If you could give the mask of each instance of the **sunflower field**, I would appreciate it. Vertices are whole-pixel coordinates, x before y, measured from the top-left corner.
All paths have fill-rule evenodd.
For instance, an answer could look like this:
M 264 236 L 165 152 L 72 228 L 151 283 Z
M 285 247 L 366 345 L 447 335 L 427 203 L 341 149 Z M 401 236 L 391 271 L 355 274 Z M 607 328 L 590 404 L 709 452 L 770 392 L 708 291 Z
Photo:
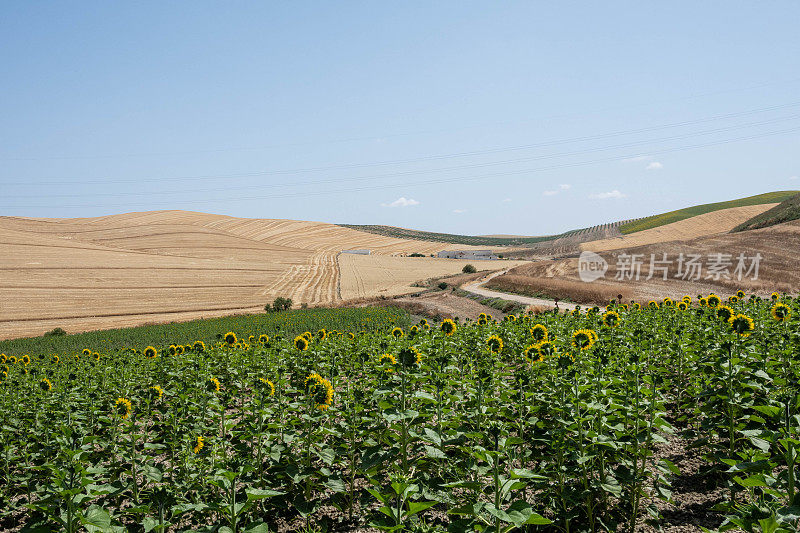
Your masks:
M 89 345 L 74 353 L 0 356 L 0 529 L 19 531 L 191 531 L 214 532 L 320 531 L 493 531 L 633 532 L 661 523 L 673 500 L 673 483 L 682 473 L 662 450 L 676 441 L 703 459 L 707 474 L 723 495 L 713 506 L 720 519 L 714 528 L 770 532 L 796 531 L 800 514 L 797 464 L 800 447 L 799 300 L 781 294 L 764 299 L 740 293 L 725 300 L 715 295 L 640 304 L 611 303 L 607 308 L 470 320 L 400 326 L 389 322 L 374 330 L 321 329 L 296 335 L 228 332 L 213 342 L 170 343 L 103 352 Z

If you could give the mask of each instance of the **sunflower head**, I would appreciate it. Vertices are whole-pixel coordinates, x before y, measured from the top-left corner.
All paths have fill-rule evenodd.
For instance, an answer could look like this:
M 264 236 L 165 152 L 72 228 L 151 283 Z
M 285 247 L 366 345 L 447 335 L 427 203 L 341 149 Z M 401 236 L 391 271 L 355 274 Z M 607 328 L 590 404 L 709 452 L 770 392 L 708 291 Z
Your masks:
M 51 358 L 51 362 L 55 364 L 58 364 L 60 361 L 60 359 L 58 355 L 53 355 Z
M 158 385 L 153 385 L 155 386 L 150 387 L 149 391 L 151 395 L 154 399 L 161 399 L 163 396 L 164 392 L 163 388 Z
M 194 454 L 200 454 L 203 449 L 205 445 L 205 441 L 204 437 L 201 436 L 197 436 L 195 442 L 193 449 L 192 449 Z
M 391 330 L 391 335 L 396 339 L 397 339 L 401 338 L 404 334 L 403 330 L 399 327 L 396 327 Z
M 158 351 L 153 346 L 149 346 L 145 349 L 143 353 L 144 353 L 145 357 L 149 358 L 153 358 L 157 356 L 158 355 Z
M 308 340 L 303 335 L 299 335 L 294 339 L 293 343 L 295 348 L 300 351 L 304 351 L 308 348 L 309 344 Z
M 429 326 L 427 319 L 423 318 L 419 321 L 419 326 L 423 328 L 425 328 Z
M 716 308 L 717 307 L 721 304 L 721 300 L 720 297 L 715 294 L 712 293 L 706 298 L 708 307 L 712 308 Z
M 120 397 L 115 401 L 114 410 L 115 414 L 119 415 L 123 419 L 127 419 L 130 415 L 132 410 L 132 406 L 131 401 L 125 398 Z
M 729 322 L 733 319 L 734 315 L 733 310 L 729 306 L 725 305 L 721 305 L 716 308 L 716 313 L 717 317 L 721 319 L 724 322 Z
M 170 355 L 174 355 L 177 353 L 177 349 L 176 345 L 173 344 L 168 347 L 167 351 L 169 354 Z
M 17 357 L 12 355 L 8 358 L 8 362 L 12 365 L 16 364 L 17 362 Z
M 267 344 L 269 341 L 269 336 L 265 334 L 261 334 L 258 339 L 259 343 L 263 344 Z
M 446 336 L 452 336 L 456 332 L 457 328 L 455 322 L 451 319 L 444 319 L 441 325 L 441 331 L 445 333 Z
M 480 317 L 479 319 L 478 317 L 477 323 L 478 325 L 483 326 L 487 324 L 488 324 L 488 319 L 484 317 Z
M 671 298 L 667 297 L 665 297 L 662 301 L 663 305 L 669 307 L 671 307 L 674 303 L 674 302 Z
M 580 329 L 573 332 L 572 337 L 572 346 L 579 350 L 585 350 L 591 347 L 597 340 L 596 333 L 590 329 Z
M 419 328 L 417 325 L 413 325 L 409 330 L 409 335 L 413 337 L 414 336 L 416 336 L 419 332 Z
M 636 310 L 640 310 L 641 308 L 641 304 L 637 302 L 633 302 L 632 305 L 633 309 Z
M 274 384 L 269 380 L 261 377 L 257 379 L 256 385 L 260 391 L 268 397 L 274 396 L 275 390 Z
M 743 336 L 748 336 L 754 329 L 754 322 L 751 318 L 746 315 L 742 314 L 736 314 L 730 321 L 731 327 L 738 335 Z
M 184 353 L 184 346 L 182 345 L 179 345 L 175 346 L 175 353 L 176 355 L 180 355 Z
M 555 346 L 552 341 L 546 340 L 539 342 L 536 346 L 537 352 L 539 355 L 539 359 L 542 360 L 553 356 L 556 352 Z
M 327 331 L 323 328 L 317 331 L 317 338 L 321 341 L 325 340 L 327 336 Z
M 225 343 L 229 346 L 231 346 L 235 345 L 237 341 L 237 337 L 235 333 L 231 331 L 229 331 L 224 335 L 223 339 Z
M 25 366 L 29 365 L 31 360 L 29 355 L 28 354 L 24 354 L 20 360 Z
M 530 330 L 531 337 L 536 341 L 542 341 L 548 339 L 548 329 L 542 324 L 535 324 Z
M 248 343 L 252 344 L 255 340 L 255 337 L 252 335 L 251 334 L 248 338 Z
M 652 300 L 650 300 L 647 305 L 648 305 L 648 308 L 653 309 L 658 309 L 659 307 L 658 303 L 656 301 Z
M 682 299 L 682 301 L 686 302 L 687 304 L 691 304 L 692 300 L 692 297 L 688 295 L 685 295 Z
M 735 295 L 732 295 L 728 297 L 728 302 L 731 303 L 736 303 L 739 299 L 739 297 Z
M 212 377 L 206 381 L 206 390 L 213 393 L 219 393 L 221 389 L 220 381 L 216 378 Z
M 82 353 L 84 356 L 88 356 L 91 355 L 92 351 L 90 349 L 86 348 L 85 347 L 82 351 Z
M 42 390 L 46 392 L 47 392 L 51 391 L 53 387 L 51 382 L 48 378 L 44 378 L 40 380 L 39 385 Z
M 501 353 L 503 349 L 503 342 L 502 338 L 497 335 L 493 335 L 486 340 L 486 345 L 491 352 L 497 354 Z
M 397 360 L 394 355 L 386 353 L 382 355 L 379 360 L 379 364 L 383 369 L 385 373 L 393 373 L 395 368 L 397 364 Z
M 618 326 L 621 320 L 620 316 L 617 312 L 613 311 L 608 311 L 602 315 L 602 320 L 603 324 L 608 327 L 614 327 Z
M 780 294 L 776 292 L 772 292 L 771 297 L 772 300 L 775 301 L 779 299 L 780 298 Z
M 682 311 L 686 311 L 688 308 L 688 304 L 687 302 L 682 300 L 683 301 L 678 302 L 677 307 L 678 310 Z
M 333 394 L 333 388 L 330 381 L 316 373 L 312 373 L 305 379 L 305 389 L 310 399 L 315 405 L 316 408 L 325 411 L 332 404 Z
M 401 365 L 406 368 L 417 366 L 421 365 L 422 358 L 420 352 L 416 348 L 412 347 L 408 347 L 400 350 L 398 354 L 398 360 Z
M 787 305 L 783 303 L 776 303 L 771 309 L 771 315 L 773 319 L 779 322 L 783 322 L 789 319 L 791 315 L 791 308 Z
M 703 297 L 702 297 L 698 299 L 698 302 L 701 307 L 706 307 L 708 303 L 708 302 L 707 298 Z
M 198 352 L 196 353 L 201 353 L 205 352 L 206 348 L 206 347 L 203 341 L 198 340 L 193 343 L 193 351 Z

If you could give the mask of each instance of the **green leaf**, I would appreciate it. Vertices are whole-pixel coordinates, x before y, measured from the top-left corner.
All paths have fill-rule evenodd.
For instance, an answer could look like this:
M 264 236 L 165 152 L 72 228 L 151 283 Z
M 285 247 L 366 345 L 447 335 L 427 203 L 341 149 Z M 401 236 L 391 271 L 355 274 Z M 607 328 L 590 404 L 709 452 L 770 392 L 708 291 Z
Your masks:
M 106 510 L 96 505 L 91 505 L 81 517 L 81 521 L 83 525 L 92 526 L 103 529 L 108 529 L 111 525 L 111 516 Z
M 408 510 L 405 516 L 411 516 L 427 509 L 437 504 L 439 502 L 431 501 L 425 501 L 421 502 L 409 501 L 408 504 Z

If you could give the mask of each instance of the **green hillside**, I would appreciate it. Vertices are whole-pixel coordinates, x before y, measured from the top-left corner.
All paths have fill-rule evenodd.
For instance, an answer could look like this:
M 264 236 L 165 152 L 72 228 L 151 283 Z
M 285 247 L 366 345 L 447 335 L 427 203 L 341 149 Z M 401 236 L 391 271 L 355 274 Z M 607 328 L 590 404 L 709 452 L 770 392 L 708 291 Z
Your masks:
M 796 194 L 778 205 L 754 217 L 734 228 L 731 232 L 738 232 L 768 227 L 793 220 L 800 220 L 800 194 Z
M 563 236 L 517 237 L 497 237 L 475 236 L 441 233 L 431 232 L 379 225 L 365 225 L 339 224 L 343 227 L 396 238 L 480 246 L 518 246 L 551 240 Z
M 696 216 L 728 208 L 783 202 L 797 195 L 800 191 L 779 191 L 722 202 L 705 204 L 686 208 L 656 215 L 625 224 L 619 227 L 622 234 L 629 234 L 661 226 Z

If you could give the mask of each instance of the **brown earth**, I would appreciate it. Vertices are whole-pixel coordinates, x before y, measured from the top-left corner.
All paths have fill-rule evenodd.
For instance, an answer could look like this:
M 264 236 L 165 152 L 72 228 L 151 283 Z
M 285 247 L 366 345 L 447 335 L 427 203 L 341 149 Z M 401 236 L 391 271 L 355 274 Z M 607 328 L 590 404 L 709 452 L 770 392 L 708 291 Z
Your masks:
M 578 257 L 537 262 L 512 269 L 507 274 L 491 280 L 499 288 L 508 287 L 518 290 L 601 305 L 607 302 L 607 297 L 622 294 L 625 299 L 631 297 L 639 302 L 666 297 L 679 298 L 687 294 L 693 297 L 711 292 L 725 296 L 741 289 L 749 293 L 767 295 L 773 291 L 792 293 L 800 292 L 800 272 L 797 268 L 797 262 L 800 258 L 800 220 L 767 228 L 732 234 L 724 234 L 681 241 L 658 243 L 599 254 L 609 263 L 605 277 L 590 283 L 582 282 L 578 275 Z M 678 270 L 680 253 L 687 259 L 691 254 L 698 254 L 703 268 L 699 279 L 684 279 Z M 752 262 L 751 258 L 757 254 L 761 255 L 758 278 L 752 280 L 752 273 L 739 279 L 735 271 L 739 254 L 745 254 L 745 266 L 749 267 Z M 708 266 L 718 254 L 728 254 L 731 264 L 727 272 L 715 279 L 709 276 Z M 664 258 L 664 253 L 672 263 L 668 267 L 666 280 L 662 271 L 655 268 L 653 277 L 648 280 L 651 257 L 658 261 Z M 635 253 L 641 264 L 638 281 L 621 262 Z

